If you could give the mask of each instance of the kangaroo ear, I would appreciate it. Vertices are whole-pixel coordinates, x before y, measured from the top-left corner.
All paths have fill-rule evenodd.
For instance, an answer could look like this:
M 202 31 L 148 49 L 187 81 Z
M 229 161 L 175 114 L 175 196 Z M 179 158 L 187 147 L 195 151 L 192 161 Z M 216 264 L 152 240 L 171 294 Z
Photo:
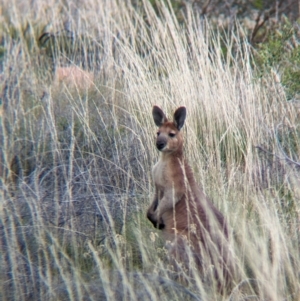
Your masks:
M 152 113 L 155 124 L 159 127 L 164 123 L 167 121 L 168 121 L 167 118 L 163 112 L 160 107 L 156 106 L 153 106 L 153 108 Z
M 178 130 L 179 130 L 183 127 L 186 117 L 186 108 L 182 106 L 183 107 L 180 107 L 175 111 L 174 116 L 174 122 Z

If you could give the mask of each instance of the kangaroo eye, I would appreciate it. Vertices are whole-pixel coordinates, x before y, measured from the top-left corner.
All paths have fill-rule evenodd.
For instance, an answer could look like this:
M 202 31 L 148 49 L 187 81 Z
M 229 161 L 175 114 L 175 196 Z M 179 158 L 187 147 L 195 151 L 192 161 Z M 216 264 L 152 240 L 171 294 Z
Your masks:
M 160 134 L 160 132 L 157 132 L 157 136 L 161 135 Z
M 169 133 L 169 137 L 171 137 L 171 138 L 175 137 L 176 134 L 174 133 Z

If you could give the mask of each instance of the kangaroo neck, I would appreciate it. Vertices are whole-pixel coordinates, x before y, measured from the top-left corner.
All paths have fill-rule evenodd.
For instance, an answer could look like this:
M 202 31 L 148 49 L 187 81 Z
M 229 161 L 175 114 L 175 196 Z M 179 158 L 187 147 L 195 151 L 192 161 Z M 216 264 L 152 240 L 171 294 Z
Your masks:
M 172 159 L 176 158 L 180 160 L 183 160 L 184 158 L 182 149 L 177 149 L 176 151 L 170 152 L 162 152 L 161 154 L 161 158 L 163 161 Z

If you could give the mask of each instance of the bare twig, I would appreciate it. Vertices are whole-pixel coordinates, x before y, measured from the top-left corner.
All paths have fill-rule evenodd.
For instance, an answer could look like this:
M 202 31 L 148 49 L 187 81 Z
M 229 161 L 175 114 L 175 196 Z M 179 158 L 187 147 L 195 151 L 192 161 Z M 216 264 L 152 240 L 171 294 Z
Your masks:
M 207 13 L 209 5 L 210 5 L 211 1 L 212 0 L 207 0 L 205 4 L 203 5 L 202 9 L 201 14 L 204 15 Z
M 255 38 L 260 28 L 275 14 L 277 15 L 285 10 L 290 7 L 291 3 L 287 4 L 286 6 L 282 6 L 282 4 L 286 1 L 282 0 L 278 3 L 277 1 L 274 2 L 274 6 L 269 9 L 270 10 L 260 11 L 255 21 L 256 23 L 251 35 L 251 39 L 250 40 L 253 45 L 253 43 Z M 261 17 L 263 14 L 263 18 L 261 21 Z
M 296 165 L 299 166 L 300 166 L 300 163 L 295 161 L 289 157 L 287 155 L 283 149 L 279 141 L 278 136 L 278 128 L 283 124 L 281 123 L 277 125 L 276 128 L 275 134 L 277 145 L 280 150 L 282 155 L 283 155 L 284 159 L 291 163 Z
M 300 167 L 300 163 L 295 161 L 290 158 L 284 153 L 284 157 L 280 157 L 280 156 L 267 150 L 261 146 L 257 145 L 257 146 L 254 147 L 258 149 L 259 149 L 259 150 L 272 156 L 273 156 L 279 160 L 284 160 L 288 162 L 289 163 L 296 165 L 298 167 Z

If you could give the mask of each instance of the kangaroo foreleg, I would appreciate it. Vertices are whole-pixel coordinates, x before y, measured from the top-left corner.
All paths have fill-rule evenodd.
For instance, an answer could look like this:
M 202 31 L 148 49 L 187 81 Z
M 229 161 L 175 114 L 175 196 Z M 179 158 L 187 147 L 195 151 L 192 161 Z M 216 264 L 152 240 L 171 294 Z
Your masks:
M 174 193 L 174 189 L 166 191 L 162 199 L 160 201 L 159 199 L 158 205 L 156 210 L 157 220 L 161 224 L 163 224 L 163 219 L 162 217 L 164 213 L 171 210 L 173 211 L 175 208 L 175 206 L 182 197 L 184 195 L 181 193 Z M 163 229 L 159 227 L 157 227 L 160 229 Z
M 157 211 L 158 203 L 159 203 L 157 194 L 156 193 L 153 201 L 147 212 L 147 218 L 151 221 L 155 228 L 157 228 L 162 229 L 164 226 L 162 220 L 159 220 L 157 215 Z

